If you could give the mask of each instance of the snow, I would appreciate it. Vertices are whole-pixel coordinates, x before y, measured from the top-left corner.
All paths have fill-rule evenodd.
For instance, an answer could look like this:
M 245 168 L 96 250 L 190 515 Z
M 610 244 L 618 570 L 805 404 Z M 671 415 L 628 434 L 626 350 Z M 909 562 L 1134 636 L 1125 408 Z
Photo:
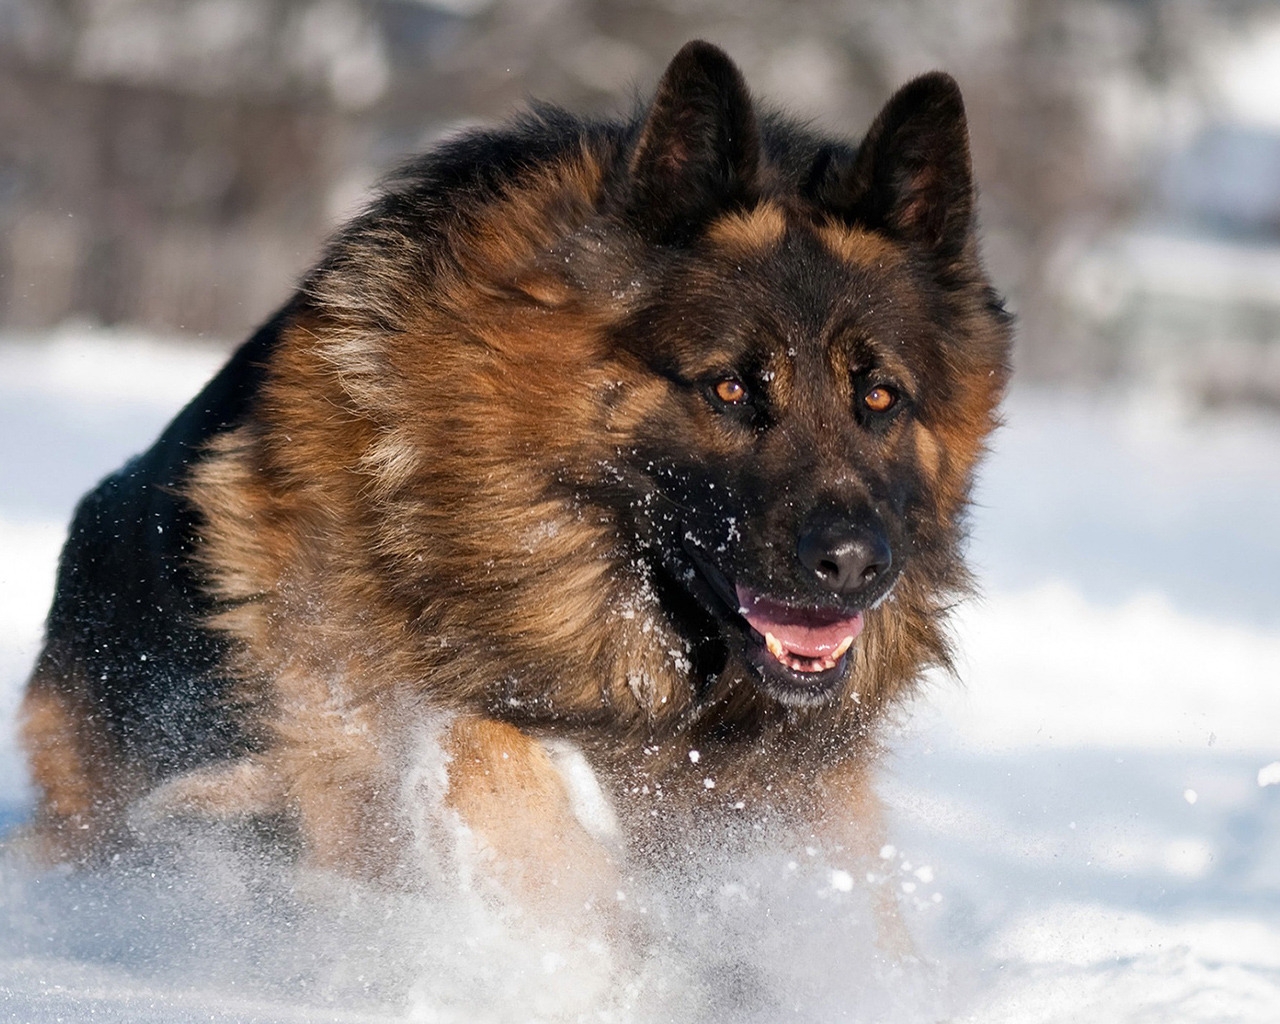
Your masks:
M 968 1021 L 994 1024 L 1276 1021 L 1280 1016 L 1280 530 L 1280 420 L 1246 413 L 1196 414 L 1170 396 L 1017 391 L 979 488 L 972 552 L 986 596 L 959 609 L 960 681 L 934 677 L 892 731 L 880 789 L 891 811 L 890 839 L 871 884 L 804 851 L 776 860 L 708 862 L 681 879 L 638 880 L 625 896 L 666 940 L 644 964 L 622 963 L 590 935 L 558 935 L 495 919 L 486 907 L 452 892 L 425 897 L 373 891 L 339 878 L 308 876 L 236 849 L 227 836 L 191 836 L 94 873 L 34 872 L 9 859 L 0 861 L 0 1019 L 31 1022 L 544 1021 Z M 225 357 L 226 350 L 71 327 L 51 339 L 0 338 L 0 722 L 0 829 L 29 814 L 30 796 L 11 730 L 22 684 L 36 650 L 64 525 L 79 494 L 147 442 Z M 898 894 L 921 959 L 896 964 L 869 943 L 868 885 L 891 886 Z

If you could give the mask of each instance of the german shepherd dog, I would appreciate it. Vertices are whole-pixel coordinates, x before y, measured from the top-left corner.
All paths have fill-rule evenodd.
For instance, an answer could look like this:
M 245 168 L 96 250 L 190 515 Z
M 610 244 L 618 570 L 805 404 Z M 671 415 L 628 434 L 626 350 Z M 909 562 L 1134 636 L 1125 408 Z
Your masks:
M 548 106 L 447 141 L 392 176 L 367 211 L 339 232 L 283 310 L 259 330 L 147 451 L 106 479 L 80 503 L 64 550 L 44 647 L 24 699 L 22 732 L 40 799 L 27 841 L 47 858 L 87 861 L 129 839 L 138 823 L 179 816 L 278 823 L 312 864 L 399 884 L 424 870 L 410 839 L 424 807 L 450 823 L 485 892 L 516 907 L 583 908 L 612 898 L 623 865 L 680 857 L 688 835 L 712 836 L 749 816 L 781 823 L 853 866 L 880 842 L 868 776 L 876 725 L 928 667 L 948 664 L 946 612 L 971 584 L 961 557 L 968 493 L 1007 378 L 1011 324 L 980 263 L 965 114 L 956 82 L 939 72 L 913 80 L 890 99 L 859 145 L 830 138 L 754 103 L 736 66 L 716 46 L 692 41 L 673 58 L 648 106 L 628 120 L 585 120 Z M 419 771 L 429 747 L 439 770 Z

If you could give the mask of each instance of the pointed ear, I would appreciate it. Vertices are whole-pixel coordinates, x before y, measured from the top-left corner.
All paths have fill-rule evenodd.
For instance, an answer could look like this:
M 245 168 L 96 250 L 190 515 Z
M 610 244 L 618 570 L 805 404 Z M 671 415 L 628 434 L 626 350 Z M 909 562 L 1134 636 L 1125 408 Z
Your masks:
M 924 251 L 946 257 L 957 255 L 972 234 L 975 203 L 966 119 L 959 87 L 951 76 L 937 71 L 911 81 L 894 95 L 879 114 L 852 160 L 829 157 L 825 168 L 815 168 L 817 199 L 842 217 L 903 240 Z
M 692 41 L 676 54 L 662 77 L 640 133 L 631 161 L 626 210 L 628 218 L 650 241 L 675 245 L 692 237 L 715 213 L 743 202 L 754 186 L 759 160 L 759 133 L 752 103 L 740 71 L 722 50 L 706 42 Z

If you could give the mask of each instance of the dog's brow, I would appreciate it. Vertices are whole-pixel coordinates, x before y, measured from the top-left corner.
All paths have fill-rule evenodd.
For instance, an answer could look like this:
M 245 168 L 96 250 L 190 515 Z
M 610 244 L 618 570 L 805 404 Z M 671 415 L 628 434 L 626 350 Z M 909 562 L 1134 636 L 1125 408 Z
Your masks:
M 701 351 L 684 366 L 684 371 L 688 376 L 701 377 L 717 373 L 736 373 L 745 371 L 745 364 L 750 361 L 749 354 L 742 350 L 725 347 Z
M 880 268 L 897 264 L 900 259 L 899 250 L 883 236 L 870 232 L 833 223 L 825 223 L 815 227 L 815 233 L 826 250 L 841 261 L 855 267 Z
M 847 362 L 846 373 L 857 374 L 870 371 L 880 371 L 914 394 L 918 385 L 915 373 L 893 348 L 885 344 L 875 336 L 874 332 L 851 327 L 833 332 L 829 348 L 832 365 L 839 373 L 842 368 L 840 364 Z
M 780 242 L 786 233 L 787 223 L 785 214 L 776 204 L 765 202 L 749 212 L 734 212 L 722 217 L 709 228 L 707 236 L 712 243 L 728 251 L 731 255 L 741 258 L 769 250 Z

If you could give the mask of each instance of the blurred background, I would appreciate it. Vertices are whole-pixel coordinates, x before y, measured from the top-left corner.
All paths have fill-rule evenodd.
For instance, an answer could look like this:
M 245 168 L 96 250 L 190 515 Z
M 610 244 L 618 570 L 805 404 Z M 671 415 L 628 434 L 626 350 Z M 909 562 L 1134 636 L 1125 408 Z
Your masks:
M 1280 404 L 1280 8 L 1271 0 L 894 0 L 41 0 L 0 0 L 0 329 L 37 333 L 68 321 L 237 340 L 281 302 L 327 232 L 353 211 L 379 174 L 459 124 L 499 116 L 531 95 L 588 111 L 620 110 L 651 85 L 679 44 L 696 35 L 723 44 L 740 63 L 755 91 L 832 129 L 857 136 L 892 90 L 912 75 L 939 66 L 958 76 L 969 102 L 989 265 L 1021 316 L 1019 370 L 1024 379 L 1131 380 L 1173 389 L 1197 402 Z

